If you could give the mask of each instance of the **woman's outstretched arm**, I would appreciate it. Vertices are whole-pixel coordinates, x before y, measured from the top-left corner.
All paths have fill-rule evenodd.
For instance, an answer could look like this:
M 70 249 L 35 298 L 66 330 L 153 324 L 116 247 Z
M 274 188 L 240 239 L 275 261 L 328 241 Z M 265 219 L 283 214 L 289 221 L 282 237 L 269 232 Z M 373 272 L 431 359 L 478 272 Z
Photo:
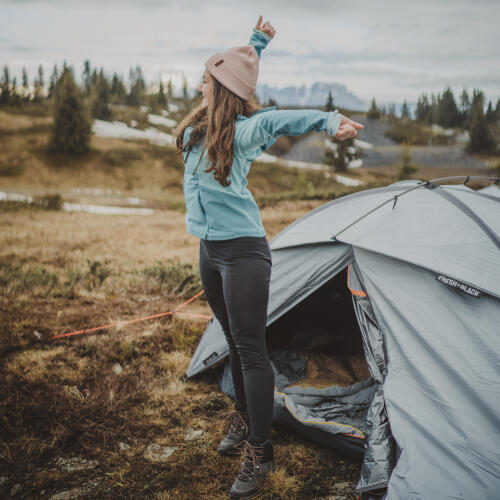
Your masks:
M 249 45 L 253 45 L 256 50 L 257 54 L 260 60 L 261 51 L 266 48 L 268 44 L 274 36 L 275 30 L 270 23 L 266 21 L 262 26 L 262 16 L 260 16 L 256 26 L 253 30 L 249 43 Z
M 259 147 L 263 147 L 266 149 L 275 142 L 278 137 L 282 135 L 288 135 L 292 136 L 301 135 L 311 131 L 325 131 L 332 136 L 336 136 L 344 117 L 337 110 L 329 112 L 311 109 L 304 109 L 302 110 L 271 110 L 259 113 L 245 120 L 237 130 L 235 136 L 235 146 L 241 151 L 249 151 L 254 150 Z M 360 128 L 364 127 L 360 124 Z

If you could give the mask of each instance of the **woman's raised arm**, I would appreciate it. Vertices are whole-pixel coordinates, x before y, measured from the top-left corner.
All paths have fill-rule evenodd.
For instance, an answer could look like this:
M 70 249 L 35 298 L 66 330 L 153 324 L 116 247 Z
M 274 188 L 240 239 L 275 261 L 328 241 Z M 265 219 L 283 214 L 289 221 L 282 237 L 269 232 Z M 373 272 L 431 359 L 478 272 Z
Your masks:
M 253 30 L 249 43 L 249 45 L 253 45 L 256 50 L 259 59 L 260 59 L 261 51 L 266 48 L 268 44 L 274 36 L 275 30 L 267 20 L 262 26 L 262 16 L 260 16 L 256 26 Z
M 305 109 L 303 110 L 271 110 L 262 112 L 246 119 L 237 130 L 235 136 L 235 147 L 241 151 L 250 151 L 262 146 L 265 150 L 272 145 L 280 135 L 285 135 L 295 136 L 304 134 L 310 131 L 325 131 L 330 135 L 335 136 L 338 130 L 343 116 L 337 110 L 329 112 L 311 109 Z

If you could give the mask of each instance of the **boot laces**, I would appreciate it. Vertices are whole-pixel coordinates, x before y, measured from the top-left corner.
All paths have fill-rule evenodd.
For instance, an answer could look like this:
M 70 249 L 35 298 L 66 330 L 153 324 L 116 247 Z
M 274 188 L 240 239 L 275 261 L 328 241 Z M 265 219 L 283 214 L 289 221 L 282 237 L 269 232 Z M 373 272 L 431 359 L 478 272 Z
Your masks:
M 231 411 L 220 414 L 223 415 L 227 415 L 228 420 L 230 420 L 230 427 L 229 425 L 228 435 L 236 438 L 239 437 L 239 432 L 244 429 L 245 433 L 249 432 L 248 431 L 248 426 L 241 412 L 237 410 L 233 410 L 235 411 Z
M 239 433 L 243 430 L 248 433 L 248 427 L 244 417 L 240 411 L 236 410 L 222 413 L 222 415 L 227 415 L 228 420 L 231 422 L 229 426 L 228 435 L 235 437 L 239 437 Z
M 264 454 L 264 446 L 261 446 L 250 443 L 248 440 L 244 440 L 235 447 L 243 447 L 245 450 L 245 456 L 240 469 L 238 476 L 239 480 L 249 480 L 255 477 L 256 472 L 260 472 L 260 465 L 262 461 Z

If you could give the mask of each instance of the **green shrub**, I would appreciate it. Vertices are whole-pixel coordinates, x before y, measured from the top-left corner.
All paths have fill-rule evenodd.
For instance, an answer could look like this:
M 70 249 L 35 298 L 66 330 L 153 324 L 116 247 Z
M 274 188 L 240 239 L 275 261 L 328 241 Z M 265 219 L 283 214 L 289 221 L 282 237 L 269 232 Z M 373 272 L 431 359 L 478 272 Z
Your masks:
M 417 172 L 418 168 L 411 164 L 411 152 L 408 143 L 404 143 L 402 147 L 402 151 L 399 158 L 400 162 L 396 175 L 396 180 L 401 180 L 410 179 L 411 175 Z
M 390 127 L 384 134 L 388 137 L 399 143 L 403 143 L 405 142 L 411 145 L 427 145 L 429 141 L 430 133 L 425 131 L 425 128 L 417 122 L 406 119 L 392 119 L 389 121 Z
M 143 269 L 141 273 L 146 282 L 150 292 L 164 293 L 173 298 L 188 298 L 198 292 L 202 287 L 201 278 L 199 274 L 199 270 L 195 270 L 192 264 L 169 260 L 166 264 L 159 262 L 150 267 Z
M 31 266 L 26 269 L 23 268 L 22 264 L 15 264 L 8 262 L 0 262 L 0 288 L 8 292 L 15 293 L 19 293 L 32 290 L 36 288 L 42 287 L 50 291 L 54 289 L 58 284 L 58 279 L 57 275 L 38 265 Z

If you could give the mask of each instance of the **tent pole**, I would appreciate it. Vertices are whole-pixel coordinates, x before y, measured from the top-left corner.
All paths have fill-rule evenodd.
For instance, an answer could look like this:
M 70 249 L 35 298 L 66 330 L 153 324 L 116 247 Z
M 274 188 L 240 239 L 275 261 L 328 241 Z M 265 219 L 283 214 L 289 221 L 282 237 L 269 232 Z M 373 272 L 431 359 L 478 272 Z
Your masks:
M 392 201 L 394 202 L 393 209 L 394 209 L 398 199 L 403 195 L 413 190 L 423 186 L 426 186 L 433 190 L 436 187 L 438 182 L 455 179 L 466 179 L 465 184 L 471 179 L 493 180 L 495 185 L 499 184 L 500 179 L 492 177 L 464 175 L 462 176 L 456 176 L 433 179 L 428 181 L 423 181 L 401 193 L 394 196 L 380 204 L 354 221 L 331 237 L 332 240 L 337 241 L 337 237 L 346 230 L 378 209 Z

